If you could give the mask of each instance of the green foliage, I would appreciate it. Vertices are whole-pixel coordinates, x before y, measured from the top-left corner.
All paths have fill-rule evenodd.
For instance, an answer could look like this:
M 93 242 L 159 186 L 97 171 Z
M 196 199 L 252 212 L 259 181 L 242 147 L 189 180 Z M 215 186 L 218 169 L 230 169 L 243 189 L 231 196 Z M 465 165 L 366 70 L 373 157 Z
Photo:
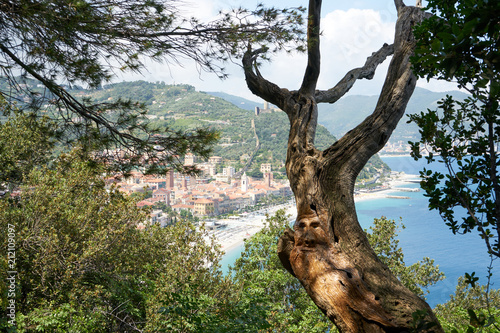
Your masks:
M 151 332 L 211 332 L 215 333 L 232 332 L 254 332 L 270 327 L 265 318 L 265 307 L 261 306 L 254 302 L 250 298 L 244 299 L 234 299 L 227 293 L 230 291 L 236 291 L 233 285 L 227 284 L 225 290 L 219 290 L 214 294 L 196 292 L 196 284 L 190 283 L 180 292 L 175 292 L 167 293 L 163 302 L 164 306 L 159 309 L 160 325 L 156 324 L 155 329 Z
M 433 327 L 437 325 L 437 323 L 432 321 L 427 320 L 428 316 L 427 310 L 417 310 L 416 312 L 412 313 L 412 321 L 411 332 L 413 333 L 426 332 Z
M 138 223 L 148 220 L 148 212 L 137 208 L 134 200 L 124 196 L 113 187 L 107 189 L 101 175 L 105 168 L 81 160 L 77 154 L 71 153 L 56 160 L 51 168 L 41 167 L 28 174 L 20 196 L 0 199 L 0 225 L 5 231 L 9 225 L 14 226 L 17 247 L 15 269 L 18 273 L 16 283 L 16 318 L 19 332 L 45 331 L 50 332 L 115 332 L 136 331 L 146 326 L 155 332 L 160 325 L 154 313 L 161 307 L 154 299 L 163 295 L 166 288 L 170 291 L 184 294 L 184 288 L 197 297 L 204 292 L 209 295 L 216 295 L 215 289 L 223 289 L 222 278 L 218 263 L 222 254 L 202 229 L 198 230 L 190 223 L 180 222 L 169 228 L 150 227 L 145 232 L 137 229 Z M 1 238 L 1 261 L 2 273 L 7 269 L 7 238 Z M 6 280 L 1 283 L 1 307 L 4 312 L 7 305 Z M 5 321 L 0 324 L 5 329 Z
M 104 187 L 104 183 L 98 176 L 99 170 L 90 169 L 87 162 L 73 160 L 74 156 L 67 156 L 51 169 L 43 168 L 31 172 L 19 197 L 1 200 L 0 221 L 4 229 L 9 223 L 15 226 L 18 245 L 16 266 L 18 274 L 18 284 L 17 311 L 21 316 L 18 323 L 21 330 L 30 331 L 30 327 L 57 332 L 86 325 L 86 320 L 96 323 L 92 327 L 97 331 L 120 326 L 119 319 L 135 321 L 142 316 L 138 305 L 143 297 L 144 287 L 140 286 L 139 279 L 143 272 L 138 260 L 146 258 L 139 247 L 123 251 L 127 244 L 142 243 L 141 235 L 136 231 L 136 223 L 145 219 L 146 215 L 135 208 L 134 203 L 113 190 L 108 193 Z M 128 275 L 137 269 L 137 275 Z
M 399 241 L 397 238 L 399 227 L 394 220 L 389 220 L 382 216 L 380 219 L 376 218 L 367 235 L 370 244 L 381 261 L 387 265 L 391 270 L 405 286 L 421 297 L 428 293 L 426 288 L 444 279 L 444 273 L 439 270 L 439 266 L 434 265 L 434 260 L 426 257 L 420 261 L 409 266 L 405 265 L 403 252 L 399 245 Z M 400 224 L 403 229 L 404 224 Z
M 54 138 L 57 137 L 57 126 L 46 117 L 39 117 L 32 113 L 23 113 L 16 110 L 8 113 L 10 114 L 5 123 L 0 123 L 0 166 L 0 184 L 4 184 L 10 187 L 19 185 L 32 169 L 42 165 L 46 165 L 50 160 L 52 150 L 54 146 Z M 4 103 L 0 102 L 0 107 L 9 107 Z
M 500 5 L 498 1 L 478 0 L 457 0 L 447 1 L 429 0 L 427 7 L 433 15 L 414 30 L 418 42 L 413 61 L 415 71 L 422 77 L 443 79 L 447 80 L 456 79 L 461 87 L 471 84 L 475 87 L 485 88 L 491 82 L 494 95 L 498 94 L 499 86 L 498 76 L 500 65 L 500 51 L 498 47 L 498 41 L 500 34 L 498 27 L 498 18 L 500 14 Z
M 485 286 L 471 286 L 464 277 L 459 278 L 455 294 L 451 296 L 449 301 L 444 304 L 436 305 L 435 312 L 441 323 L 445 331 L 454 333 L 463 332 L 484 332 L 488 333 L 498 332 L 500 328 L 500 290 L 490 290 Z
M 490 121 L 486 115 L 488 111 L 473 98 L 468 99 L 463 102 L 456 102 L 450 96 L 439 103 L 439 111 L 429 111 L 410 118 L 420 126 L 422 137 L 421 142 L 414 143 L 413 156 L 417 158 L 421 157 L 418 147 L 420 143 L 426 144 L 431 151 L 427 158 L 429 162 L 435 160 L 434 152 L 448 167 L 449 172 L 445 174 L 424 169 L 421 173 L 423 179 L 421 185 L 429 199 L 429 208 L 438 210 L 441 215 L 453 233 L 468 233 L 476 230 L 485 241 L 489 251 L 498 256 L 500 252 L 498 233 L 499 218 L 498 199 L 497 194 L 500 189 L 497 178 L 498 174 L 497 167 L 498 159 L 497 152 L 491 147 L 500 141 L 500 137 L 496 127 L 496 120 Z M 498 108 L 494 114 L 500 115 Z M 456 207 L 460 207 L 465 210 L 457 210 Z
M 277 240 L 288 225 L 288 218 L 283 210 L 278 210 L 275 216 L 267 216 L 266 225 L 261 231 L 245 242 L 245 249 L 240 258 L 236 260 L 235 265 L 231 269 L 231 273 L 235 277 L 235 282 L 241 285 L 243 293 L 240 297 L 252 299 L 255 304 L 265 309 L 265 317 L 270 326 L 265 332 L 326 332 L 332 327 L 326 316 L 322 314 L 306 293 L 298 280 L 288 273 L 282 266 L 277 255 Z
M 421 172 L 423 188 L 429 198 L 429 207 L 438 211 L 453 233 L 468 233 L 476 230 L 485 242 L 488 252 L 496 256 L 500 256 L 499 232 L 500 228 L 500 187 L 497 170 L 499 159 L 497 148 L 500 141 L 500 131 L 498 125 L 500 114 L 499 102 L 500 98 L 500 52 L 498 46 L 500 31 L 498 27 L 498 18 L 500 14 L 500 3 L 496 1 L 431 1 L 427 4 L 434 16 L 423 22 L 414 32 L 419 41 L 413 60 L 415 73 L 421 77 L 433 78 L 457 81 L 459 87 L 469 91 L 472 95 L 463 101 L 456 101 L 449 96 L 439 102 L 438 110 L 424 112 L 410 116 L 410 120 L 420 127 L 421 141 L 412 143 L 412 155 L 415 159 L 422 158 L 420 150 L 422 144 L 430 152 L 427 158 L 429 163 L 435 160 L 435 154 L 439 154 L 439 159 L 444 162 L 448 170 L 446 174 L 425 170 Z

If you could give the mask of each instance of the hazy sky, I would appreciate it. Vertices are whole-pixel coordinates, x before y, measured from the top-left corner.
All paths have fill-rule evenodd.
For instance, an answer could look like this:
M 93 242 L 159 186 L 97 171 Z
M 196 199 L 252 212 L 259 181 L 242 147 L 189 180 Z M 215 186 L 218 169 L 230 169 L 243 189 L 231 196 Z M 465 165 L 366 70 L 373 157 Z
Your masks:
M 322 60 L 321 74 L 318 84 L 318 89 L 328 89 L 335 85 L 349 70 L 363 65 L 367 57 L 377 50 L 385 43 L 392 43 L 394 38 L 394 25 L 396 18 L 396 12 L 393 0 L 343 0 L 333 1 L 323 0 L 321 24 L 322 34 L 321 44 Z M 221 81 L 214 74 L 199 72 L 193 62 L 186 62 L 184 67 L 148 63 L 148 70 L 139 75 L 124 75 L 117 80 L 132 80 L 163 81 L 168 84 L 175 83 L 183 83 L 195 86 L 198 91 L 221 91 L 254 100 L 260 100 L 247 89 L 241 68 L 235 65 L 228 65 L 230 77 Z M 304 55 L 293 54 L 293 56 L 281 55 L 274 57 L 271 63 L 263 66 L 261 72 L 264 77 L 280 86 L 291 90 L 298 89 L 305 69 L 306 59 Z M 185 0 L 185 5 L 188 14 L 204 19 L 209 19 L 215 16 L 219 10 L 242 6 L 253 9 L 258 2 L 278 7 L 307 6 L 307 1 L 289 0 L 258 1 L 254 0 Z M 349 94 L 375 95 L 380 92 L 389 62 L 388 58 L 378 69 L 374 79 L 358 81 Z M 428 83 L 421 79 L 417 85 L 435 91 L 456 90 L 456 84 L 435 81 Z M 414 1 L 405 0 L 407 5 L 414 5 Z

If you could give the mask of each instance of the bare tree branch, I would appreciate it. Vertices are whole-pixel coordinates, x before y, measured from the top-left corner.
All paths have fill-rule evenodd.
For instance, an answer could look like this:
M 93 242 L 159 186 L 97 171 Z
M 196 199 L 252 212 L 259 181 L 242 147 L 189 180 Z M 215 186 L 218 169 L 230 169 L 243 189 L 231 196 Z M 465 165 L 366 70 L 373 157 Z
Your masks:
M 316 91 L 316 99 L 317 103 L 334 103 L 349 91 L 358 79 L 372 79 L 379 64 L 380 64 L 389 56 L 393 54 L 394 50 L 393 45 L 384 44 L 382 48 L 368 57 L 363 67 L 357 68 L 350 71 L 338 82 L 336 86 L 326 91 Z
M 395 5 L 399 15 L 400 10 L 405 7 L 406 7 L 406 6 L 403 1 L 404 0 L 395 0 Z
M 302 84 L 300 90 L 301 94 L 309 94 L 313 95 L 315 90 L 320 71 L 320 22 L 321 0 L 309 0 L 309 12 L 307 32 L 308 62 Z
M 332 163 L 338 163 L 337 157 L 347 161 L 353 181 L 361 169 L 369 159 L 384 146 L 404 113 L 407 104 L 413 92 L 417 80 L 412 71 L 411 67 L 410 58 L 413 54 L 415 43 L 413 32 L 413 25 L 421 21 L 425 15 L 418 7 L 405 7 L 400 8 L 396 28 L 393 57 L 390 64 L 384 85 L 376 107 L 373 113 L 354 129 L 324 152 L 324 154 L 331 154 Z
M 279 108 L 284 109 L 284 104 L 286 99 L 290 94 L 288 90 L 281 88 L 275 84 L 263 78 L 257 68 L 256 60 L 260 54 L 266 52 L 266 50 L 262 48 L 254 51 L 252 51 L 250 47 L 244 55 L 242 62 L 246 81 L 249 88 L 254 94 L 273 104 L 277 105 Z

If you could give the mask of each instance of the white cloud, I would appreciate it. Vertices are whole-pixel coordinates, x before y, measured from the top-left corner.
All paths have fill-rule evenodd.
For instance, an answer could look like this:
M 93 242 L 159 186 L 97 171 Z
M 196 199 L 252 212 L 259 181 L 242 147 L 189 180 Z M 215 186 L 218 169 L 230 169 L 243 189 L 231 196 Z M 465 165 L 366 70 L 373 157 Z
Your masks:
M 384 21 L 380 11 L 369 10 L 351 9 L 347 11 L 337 10 L 327 14 L 322 23 L 324 37 L 322 42 L 323 68 L 319 83 L 319 87 L 326 89 L 331 87 L 351 69 L 362 66 L 370 55 L 380 49 L 384 43 L 392 44 L 394 37 L 394 22 Z M 380 91 L 390 59 L 386 59 L 385 63 L 379 67 L 372 82 L 358 81 L 351 92 L 361 94 L 376 94 Z
M 351 69 L 362 66 L 368 57 L 385 43 L 392 43 L 394 38 L 395 12 L 393 1 L 388 1 L 386 9 L 373 10 L 365 9 L 334 10 L 325 14 L 321 22 L 322 36 L 321 42 L 322 62 L 321 74 L 318 84 L 318 89 L 328 89 L 332 87 Z M 184 61 L 184 67 L 174 65 L 168 66 L 164 64 L 148 64 L 148 71 L 140 75 L 125 75 L 118 78 L 125 80 L 165 81 L 167 83 L 183 83 L 190 84 L 203 91 L 221 91 L 254 100 L 261 100 L 248 90 L 241 68 L 233 64 L 226 64 L 230 77 L 225 80 L 220 80 L 213 74 L 201 72 L 192 61 Z M 273 58 L 273 62 L 263 65 L 261 72 L 266 79 L 277 84 L 282 87 L 293 90 L 300 88 L 307 60 L 304 54 L 285 55 L 281 54 Z M 209 19 L 215 15 L 219 9 L 238 6 L 239 0 L 208 0 L 196 2 L 191 0 L 187 5 L 193 15 Z M 365 80 L 358 81 L 349 94 L 375 95 L 380 93 L 390 59 L 386 60 L 377 70 L 377 74 L 371 81 Z M 450 90 L 456 89 L 454 84 L 435 81 L 427 84 L 425 80 L 419 80 L 418 86 L 437 91 Z
M 322 32 L 321 45 L 321 73 L 318 84 L 319 89 L 328 89 L 332 87 L 351 69 L 362 66 L 371 54 L 381 48 L 384 43 L 392 43 L 394 38 L 394 22 L 386 22 L 379 11 L 351 9 L 347 11 L 336 10 L 327 14 L 322 20 L 321 25 Z M 282 87 L 290 89 L 299 89 L 307 62 L 306 56 L 294 54 L 293 56 L 277 56 L 272 63 L 263 67 L 262 72 L 263 76 Z M 380 92 L 387 69 L 387 65 L 390 59 L 387 59 L 385 63 L 378 68 L 376 77 L 370 82 L 362 81 L 356 82 L 353 93 L 374 95 Z

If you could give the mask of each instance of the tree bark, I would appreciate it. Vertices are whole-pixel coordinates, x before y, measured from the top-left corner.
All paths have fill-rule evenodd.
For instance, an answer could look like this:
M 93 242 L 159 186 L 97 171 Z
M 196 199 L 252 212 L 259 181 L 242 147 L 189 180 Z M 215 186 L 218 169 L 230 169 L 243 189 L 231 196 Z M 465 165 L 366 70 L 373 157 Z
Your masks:
M 354 186 L 356 177 L 368 160 L 384 146 L 402 116 L 415 87 L 416 79 L 412 72 L 409 59 L 414 49 L 413 25 L 421 21 L 425 15 L 420 8 L 407 6 L 401 1 L 395 0 L 398 15 L 394 45 L 385 45 L 368 59 L 364 66 L 348 73 L 338 84 L 328 91 L 316 91 L 316 85 L 319 74 L 319 20 L 321 0 L 310 0 L 308 34 L 308 63 L 302 85 L 298 91 L 283 89 L 264 79 L 254 66 L 255 59 L 262 50 L 248 50 L 243 60 L 247 83 L 251 91 L 286 112 L 290 121 L 290 131 L 287 154 L 286 171 L 297 202 L 297 218 L 293 230 L 288 230 L 280 239 L 278 247 L 279 256 L 285 268 L 298 278 L 313 301 L 333 322 L 341 332 L 410 332 L 412 325 L 412 313 L 423 310 L 427 312 L 425 320 L 438 323 L 431 331 L 443 332 L 427 303 L 403 286 L 385 265 L 381 263 L 370 246 L 357 218 L 354 201 Z M 374 112 L 355 128 L 323 152 L 315 148 L 314 141 L 318 113 L 317 105 L 320 101 L 333 103 L 349 90 L 357 79 L 371 79 L 376 68 L 389 54 L 393 55 L 382 91 Z

